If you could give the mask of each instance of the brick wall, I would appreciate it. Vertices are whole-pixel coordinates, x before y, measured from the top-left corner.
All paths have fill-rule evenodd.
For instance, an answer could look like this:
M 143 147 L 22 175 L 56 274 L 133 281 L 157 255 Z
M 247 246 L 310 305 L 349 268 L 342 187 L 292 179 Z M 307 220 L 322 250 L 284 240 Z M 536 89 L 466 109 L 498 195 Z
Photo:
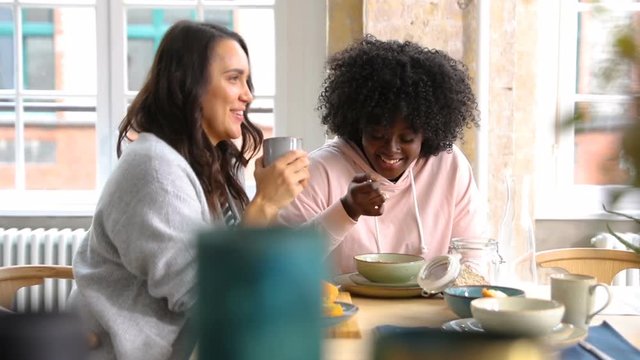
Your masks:
M 497 235 L 497 230 L 504 207 L 505 193 L 502 175 L 507 167 L 516 175 L 534 175 L 535 129 L 535 101 L 536 89 L 535 76 L 537 33 L 537 2 L 532 0 L 505 0 L 491 2 L 490 21 L 489 106 L 484 125 L 489 134 L 487 173 L 489 219 L 492 235 Z M 445 50 L 452 56 L 463 61 L 467 66 L 472 79 L 476 79 L 476 64 L 478 57 L 478 12 L 476 1 L 467 1 L 468 6 L 460 8 L 456 0 L 362 0 L 362 17 L 352 9 L 351 16 L 352 22 L 362 18 L 364 31 L 383 39 L 410 40 L 429 47 Z M 477 134 L 474 129 L 465 134 L 465 143 L 459 144 L 478 173 L 477 147 Z M 329 31 L 344 33 L 349 28 L 329 22 Z M 329 0 L 329 4 L 341 4 L 349 1 Z M 530 202 L 533 209 L 534 190 Z M 358 34 L 351 33 L 351 38 L 356 38 Z

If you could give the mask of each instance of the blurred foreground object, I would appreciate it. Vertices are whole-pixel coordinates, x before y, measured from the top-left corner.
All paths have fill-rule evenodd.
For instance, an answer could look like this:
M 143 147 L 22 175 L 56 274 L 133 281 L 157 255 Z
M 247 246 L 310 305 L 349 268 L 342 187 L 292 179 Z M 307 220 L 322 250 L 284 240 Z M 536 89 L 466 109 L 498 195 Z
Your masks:
M 462 333 L 444 332 L 438 329 L 418 328 L 410 329 L 406 328 L 397 330 L 390 326 L 389 331 L 378 332 L 374 346 L 374 360 L 412 360 L 433 359 L 484 360 L 534 360 L 551 359 L 547 353 L 544 357 L 541 350 L 531 341 L 523 339 L 515 339 L 502 337 L 481 333 Z
M 306 359 L 311 360 L 320 359 L 323 335 L 322 318 L 322 279 L 326 273 L 322 260 L 324 249 L 321 236 L 312 229 L 266 228 L 256 229 L 238 228 L 229 230 L 206 232 L 200 235 L 198 244 L 199 280 L 199 298 L 197 319 L 199 335 L 198 352 L 201 359 L 249 360 L 260 359 Z
M 88 359 L 89 351 L 89 346 L 86 339 L 86 333 L 79 319 L 75 315 L 59 313 L 23 314 L 11 313 L 2 313 L 0 317 L 0 358 L 10 360 L 81 360 Z

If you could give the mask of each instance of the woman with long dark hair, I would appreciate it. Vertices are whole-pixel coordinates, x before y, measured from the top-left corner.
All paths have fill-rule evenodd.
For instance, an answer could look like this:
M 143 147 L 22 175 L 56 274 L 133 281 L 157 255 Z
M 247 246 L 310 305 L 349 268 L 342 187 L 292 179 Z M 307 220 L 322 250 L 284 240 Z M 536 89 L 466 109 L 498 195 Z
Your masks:
M 247 46 L 239 34 L 213 24 L 181 21 L 171 27 L 162 40 L 145 83 L 128 110 L 120 126 L 117 150 L 119 161 L 104 188 L 97 206 L 91 228 L 76 254 L 73 266 L 78 289 L 72 295 L 72 307 L 77 309 L 101 344 L 91 355 L 96 358 L 143 359 L 165 359 L 182 358 L 191 352 L 193 339 L 187 335 L 188 312 L 195 303 L 196 272 L 194 235 L 197 230 L 206 226 L 263 226 L 273 222 L 279 209 L 287 204 L 303 189 L 308 179 L 308 161 L 303 151 L 291 151 L 266 168 L 259 157 L 256 162 L 255 175 L 257 190 L 251 201 L 245 192 L 241 175 L 250 158 L 256 156 L 262 143 L 262 132 L 246 117 L 253 93 Z M 242 140 L 239 149 L 233 140 Z

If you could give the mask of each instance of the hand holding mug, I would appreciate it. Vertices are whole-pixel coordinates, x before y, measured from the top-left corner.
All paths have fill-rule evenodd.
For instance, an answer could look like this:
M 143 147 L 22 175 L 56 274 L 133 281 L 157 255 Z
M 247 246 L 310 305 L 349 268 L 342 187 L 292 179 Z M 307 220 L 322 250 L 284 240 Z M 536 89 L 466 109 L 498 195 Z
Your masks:
M 267 167 L 261 166 L 256 163 L 254 177 L 256 181 L 256 193 L 255 197 L 269 205 L 279 209 L 287 205 L 306 187 L 310 175 L 308 167 L 309 161 L 306 152 L 299 150 L 295 150 L 286 153 L 277 159 L 274 163 Z
M 279 210 L 290 203 L 308 184 L 309 174 L 309 161 L 306 153 L 302 149 L 302 140 L 298 138 L 287 138 L 267 138 L 263 144 L 264 156 L 255 163 L 254 176 L 256 183 L 256 192 L 253 199 L 247 206 L 244 213 L 243 224 L 253 226 L 270 225 L 275 219 Z
M 283 203 L 288 204 L 308 183 L 309 174 L 308 169 L 309 161 L 302 147 L 303 142 L 301 138 L 291 137 L 272 137 L 264 140 L 263 145 L 263 155 L 262 159 L 263 169 L 258 164 L 254 173 L 256 180 L 258 193 L 261 184 L 265 184 L 263 188 L 267 187 L 269 182 L 276 184 L 277 188 L 268 190 L 268 194 L 284 193 L 288 193 L 284 198 L 277 196 L 271 197 L 286 199 Z

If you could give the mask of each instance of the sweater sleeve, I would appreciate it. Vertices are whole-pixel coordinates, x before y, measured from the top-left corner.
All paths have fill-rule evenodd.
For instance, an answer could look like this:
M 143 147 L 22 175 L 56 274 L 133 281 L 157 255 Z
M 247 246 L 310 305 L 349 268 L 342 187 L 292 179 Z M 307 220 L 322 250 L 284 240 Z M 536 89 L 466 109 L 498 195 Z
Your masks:
M 337 247 L 348 233 L 357 223 L 346 212 L 340 200 L 342 196 L 342 189 L 332 184 L 328 169 L 321 162 L 314 162 L 310 167 L 310 183 L 294 200 L 291 204 L 280 211 L 277 220 L 282 224 L 289 226 L 312 225 L 324 232 L 328 240 L 327 254 Z
M 195 253 L 195 231 L 207 225 L 204 216 L 208 211 L 197 193 L 197 187 L 187 170 L 170 164 L 142 165 L 134 163 L 130 168 L 126 190 L 118 193 L 121 211 L 109 211 L 105 221 L 106 228 L 125 268 L 146 284 L 150 295 L 157 298 L 166 299 L 170 311 L 181 312 L 191 307 L 195 301 L 196 270 Z

